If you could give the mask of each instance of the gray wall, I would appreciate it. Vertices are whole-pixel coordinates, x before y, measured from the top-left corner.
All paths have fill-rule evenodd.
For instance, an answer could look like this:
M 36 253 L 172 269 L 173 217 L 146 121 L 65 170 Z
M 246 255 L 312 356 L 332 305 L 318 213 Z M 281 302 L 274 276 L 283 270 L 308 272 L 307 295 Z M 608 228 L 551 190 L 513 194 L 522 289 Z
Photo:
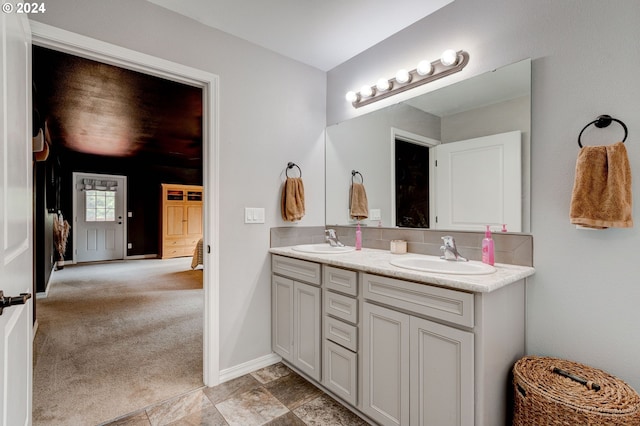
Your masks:
M 287 161 L 293 161 L 302 168 L 306 192 L 306 215 L 299 225 L 322 225 L 324 221 L 324 149 L 323 131 L 325 126 L 326 73 L 291 60 L 232 36 L 210 28 L 142 0 L 112 0 L 107 2 L 98 0 L 57 0 L 47 6 L 47 13 L 31 18 L 60 28 L 216 74 L 220 77 L 219 109 L 220 175 L 220 368 L 226 369 L 271 353 L 270 340 L 270 297 L 269 228 L 284 225 L 279 212 L 279 192 Z M 266 207 L 266 224 L 244 225 L 244 207 Z
M 601 1 L 597 0 L 457 0 L 439 11 L 329 72 L 328 76 L 327 121 L 334 124 L 366 111 L 368 107 L 356 110 L 344 101 L 344 93 L 385 75 L 392 76 L 399 67 L 411 67 L 422 58 L 435 59 L 444 48 L 464 49 L 470 53 L 470 64 L 460 73 L 446 78 L 447 83 L 496 68 L 528 57 L 532 57 L 532 203 L 531 228 L 534 239 L 534 265 L 538 272 L 527 283 L 527 352 L 567 358 L 601 368 L 625 380 L 640 392 L 640 338 L 640 295 L 638 249 L 640 242 L 640 219 L 636 213 L 636 228 L 598 231 L 576 230 L 569 222 L 568 213 L 578 148 L 577 137 L 582 127 L 604 112 L 625 121 L 629 129 L 627 148 L 634 176 L 634 198 L 640 201 L 640 139 L 634 136 L 640 129 L 640 85 L 637 81 L 640 59 L 638 52 L 640 4 L 637 0 Z M 607 129 L 586 131 L 582 139 L 584 144 L 604 144 L 621 139 L 622 131 L 617 125 Z

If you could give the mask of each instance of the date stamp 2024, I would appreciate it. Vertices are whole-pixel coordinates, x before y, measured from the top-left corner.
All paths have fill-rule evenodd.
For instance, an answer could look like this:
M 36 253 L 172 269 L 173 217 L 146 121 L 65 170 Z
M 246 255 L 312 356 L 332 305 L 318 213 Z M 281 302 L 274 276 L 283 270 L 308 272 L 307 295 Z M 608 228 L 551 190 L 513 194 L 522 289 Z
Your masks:
M 46 7 L 44 2 L 38 3 L 35 2 L 27 3 L 20 2 L 15 4 L 11 3 L 2 3 L 2 11 L 7 14 L 11 13 L 24 14 L 41 14 L 46 12 Z

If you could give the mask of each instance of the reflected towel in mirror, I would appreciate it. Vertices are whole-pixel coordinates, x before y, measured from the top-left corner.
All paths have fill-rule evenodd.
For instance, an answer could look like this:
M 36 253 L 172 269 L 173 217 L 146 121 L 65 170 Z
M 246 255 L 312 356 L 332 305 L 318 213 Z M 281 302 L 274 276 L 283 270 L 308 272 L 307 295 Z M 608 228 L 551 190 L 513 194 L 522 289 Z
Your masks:
M 359 220 L 368 218 L 368 202 L 366 192 L 363 184 L 357 183 L 352 183 L 350 193 L 350 216 L 352 219 Z

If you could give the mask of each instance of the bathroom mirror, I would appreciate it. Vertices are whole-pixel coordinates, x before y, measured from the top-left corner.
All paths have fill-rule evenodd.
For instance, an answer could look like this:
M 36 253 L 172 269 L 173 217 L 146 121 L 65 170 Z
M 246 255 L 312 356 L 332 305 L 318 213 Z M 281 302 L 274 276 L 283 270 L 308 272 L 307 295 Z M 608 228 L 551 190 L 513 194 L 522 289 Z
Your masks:
M 500 179 L 501 171 L 488 177 L 483 173 L 481 164 L 478 172 L 462 177 L 470 169 L 462 162 L 449 172 L 466 186 L 472 187 L 487 178 L 500 199 L 503 186 L 518 186 L 511 210 L 518 216 L 517 220 L 507 220 L 507 231 L 530 232 L 530 138 L 531 104 L 531 60 L 528 59 L 479 75 L 355 118 L 330 126 L 326 130 L 326 225 L 348 225 L 356 223 L 349 218 L 349 190 L 352 180 L 352 171 L 360 172 L 355 177 L 360 183 L 360 176 L 366 189 L 370 217 L 360 223 L 368 226 L 399 227 L 407 226 L 433 229 L 482 230 L 485 223 L 490 223 L 496 231 L 503 221 L 494 215 L 490 221 L 482 214 L 482 207 L 488 205 L 486 197 L 471 201 L 474 194 L 467 190 L 468 198 L 464 204 L 465 223 L 444 221 L 436 217 L 452 207 L 435 196 L 447 191 L 435 169 L 436 146 L 463 141 L 469 148 L 493 135 L 514 134 L 519 141 L 519 160 L 510 160 L 518 166 L 516 179 Z M 404 166 L 397 154 L 396 147 L 401 141 L 426 148 L 430 155 L 429 170 L 421 170 L 419 174 L 428 180 L 428 189 L 403 198 L 412 200 L 409 209 L 428 209 L 429 219 L 401 221 L 398 206 L 402 203 L 400 194 L 396 190 L 396 177 L 410 172 L 418 166 Z M 485 170 L 495 171 L 495 166 L 487 166 Z

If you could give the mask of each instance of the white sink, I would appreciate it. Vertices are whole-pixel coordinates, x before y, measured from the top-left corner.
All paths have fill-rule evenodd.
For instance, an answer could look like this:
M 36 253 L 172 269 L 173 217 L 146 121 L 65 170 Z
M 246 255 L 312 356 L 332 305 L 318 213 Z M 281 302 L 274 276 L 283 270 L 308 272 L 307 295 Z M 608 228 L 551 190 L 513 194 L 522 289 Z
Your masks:
M 326 243 L 322 243 L 318 244 L 313 244 L 299 245 L 292 247 L 292 250 L 302 252 L 320 254 L 331 254 L 346 253 L 355 251 L 355 247 L 350 247 L 346 246 L 342 247 L 333 247 Z
M 409 257 L 400 257 L 396 259 L 392 259 L 390 263 L 395 266 L 407 269 L 428 272 L 446 274 L 473 275 L 491 274 L 496 271 L 495 267 L 480 262 L 474 261 L 463 262 L 459 261 L 449 261 L 433 256 L 411 256 Z

